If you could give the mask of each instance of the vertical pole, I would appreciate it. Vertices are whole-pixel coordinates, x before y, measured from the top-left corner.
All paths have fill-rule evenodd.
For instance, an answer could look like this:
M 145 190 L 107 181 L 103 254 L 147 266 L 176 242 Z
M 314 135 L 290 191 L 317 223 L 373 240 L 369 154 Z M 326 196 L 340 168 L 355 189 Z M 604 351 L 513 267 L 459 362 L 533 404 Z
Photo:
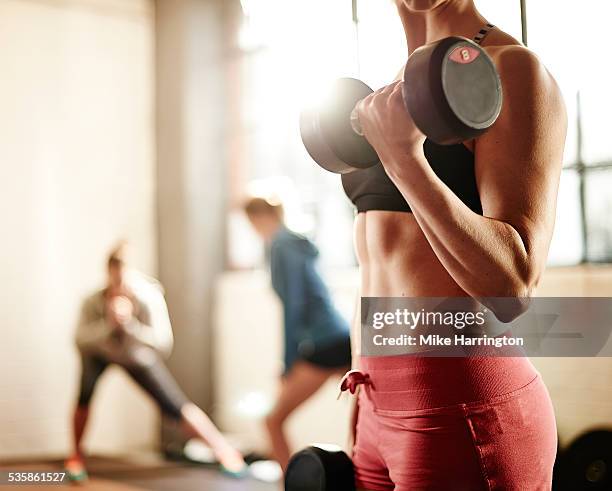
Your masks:
M 226 148 L 227 87 L 226 68 L 222 61 L 224 54 L 224 0 L 159 0 L 156 4 L 156 87 L 158 242 L 160 279 L 166 290 L 166 296 L 176 336 L 173 356 L 168 361 L 169 367 L 189 397 L 206 410 L 211 406 L 212 378 L 211 327 L 214 284 L 224 265 L 224 231 L 227 157 Z
M 528 44 L 527 21 L 527 9 L 526 0 L 520 0 L 521 21 L 522 37 L 522 41 L 525 46 L 529 45 Z
M 358 78 L 360 75 L 360 57 L 359 34 L 359 27 L 358 4 L 358 0 L 352 0 L 352 20 L 354 28 L 356 48 L 356 67 L 357 72 L 356 74 Z
M 581 263 L 588 263 L 588 249 L 589 245 L 588 238 L 588 226 L 586 208 L 586 167 L 583 158 L 583 145 L 582 116 L 580 91 L 576 92 L 576 119 L 577 141 L 576 167 L 579 180 L 579 200 L 581 223 L 582 255 Z

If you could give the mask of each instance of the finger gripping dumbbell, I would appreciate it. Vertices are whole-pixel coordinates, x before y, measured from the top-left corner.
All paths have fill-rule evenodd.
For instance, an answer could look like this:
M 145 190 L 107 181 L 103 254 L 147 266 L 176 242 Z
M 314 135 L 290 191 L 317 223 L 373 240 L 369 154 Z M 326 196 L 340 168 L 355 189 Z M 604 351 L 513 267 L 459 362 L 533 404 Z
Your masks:
M 499 115 L 502 105 L 502 88 L 498 73 L 491 59 L 482 47 L 464 37 L 449 37 L 421 47 L 411 54 L 405 67 L 402 87 L 403 103 L 418 128 L 432 141 L 441 145 L 457 144 L 477 137 L 493 125 Z M 322 167 L 332 172 L 345 173 L 374 166 L 379 162 L 376 152 L 363 136 L 354 110 L 357 103 L 374 91 L 364 83 L 354 78 L 342 78 L 335 82 L 324 103 L 305 109 L 300 116 L 300 129 L 303 142 L 310 156 Z

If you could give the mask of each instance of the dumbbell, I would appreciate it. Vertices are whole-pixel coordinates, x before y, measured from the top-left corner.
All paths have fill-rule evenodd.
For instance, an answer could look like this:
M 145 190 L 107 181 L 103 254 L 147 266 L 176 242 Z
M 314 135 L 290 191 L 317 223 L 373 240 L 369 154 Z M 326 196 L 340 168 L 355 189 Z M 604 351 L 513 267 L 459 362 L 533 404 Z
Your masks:
M 481 47 L 469 39 L 458 37 L 450 37 L 420 47 L 411 54 L 405 67 L 402 90 L 404 105 L 420 131 L 435 143 L 442 145 L 457 144 L 474 138 L 482 134 L 496 121 L 502 107 L 502 91 L 500 78 L 491 59 Z M 322 103 L 305 109 L 300 116 L 300 129 L 302 140 L 310 156 L 324 169 L 340 174 L 370 167 L 380 162 L 376 152 L 362 135 L 358 122 L 353 116 L 356 104 L 374 91 L 359 79 L 343 78 L 336 81 Z
M 558 463 L 557 477 L 560 490 L 585 490 L 600 491 L 612 489 L 612 431 L 603 428 L 590 431 L 580 436 L 566 449 Z
M 354 469 L 351 459 L 342 450 L 325 445 L 308 447 L 295 454 L 290 460 L 285 475 L 285 491 L 355 491 Z

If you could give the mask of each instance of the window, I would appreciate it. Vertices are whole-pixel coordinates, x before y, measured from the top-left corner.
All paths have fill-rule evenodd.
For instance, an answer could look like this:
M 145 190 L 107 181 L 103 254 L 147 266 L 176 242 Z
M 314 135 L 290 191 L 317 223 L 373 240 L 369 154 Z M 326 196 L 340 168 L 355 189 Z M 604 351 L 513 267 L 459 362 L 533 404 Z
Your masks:
M 266 190 L 281 195 L 286 207 L 286 216 L 289 226 L 315 239 L 321 250 L 323 263 L 342 266 L 355 264 L 352 243 L 353 208 L 342 192 L 339 175 L 322 171 L 307 154 L 302 144 L 299 131 L 299 112 L 311 97 L 316 97 L 334 78 L 358 75 L 357 42 L 350 1 L 308 0 L 242 0 L 245 20 L 241 34 L 241 118 L 232 132 L 240 135 L 240 159 L 235 163 L 241 167 L 243 192 L 255 188 L 255 194 L 266 194 Z M 239 212 L 230 217 L 230 267 L 248 265 L 256 261 L 252 247 L 241 247 L 251 232 Z
M 568 131 L 558 204 L 556 227 L 549 260 L 551 264 L 575 264 L 579 262 L 612 262 L 612 159 L 612 139 L 610 135 L 610 112 L 612 108 L 612 95 L 608 89 L 612 84 L 612 66 L 602 61 L 609 58 L 607 43 L 608 20 L 612 14 L 612 4 L 605 0 L 592 0 L 587 8 L 580 8 L 577 4 L 556 2 L 552 0 L 532 0 L 527 2 L 527 20 L 529 47 L 534 50 L 555 77 L 563 93 L 568 110 Z M 567 35 L 571 28 L 572 36 Z

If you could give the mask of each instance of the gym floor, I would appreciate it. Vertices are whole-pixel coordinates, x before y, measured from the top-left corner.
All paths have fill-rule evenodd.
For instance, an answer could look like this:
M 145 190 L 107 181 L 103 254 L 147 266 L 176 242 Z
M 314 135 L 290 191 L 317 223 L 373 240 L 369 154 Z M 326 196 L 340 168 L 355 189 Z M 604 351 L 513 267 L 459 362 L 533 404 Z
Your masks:
M 274 491 L 280 489 L 280 484 L 268 484 L 249 479 L 234 479 L 224 476 L 214 468 L 167 461 L 152 457 L 146 457 L 138 459 L 129 459 L 92 457 L 87 460 L 90 480 L 77 488 L 85 491 L 191 491 L 195 490 L 226 491 Z M 35 461 L 0 465 L 0 470 L 25 471 L 57 471 L 62 469 L 62 461 Z M 49 489 L 49 486 L 25 486 L 19 486 L 19 490 Z M 53 486 L 53 489 L 76 489 L 72 484 Z

